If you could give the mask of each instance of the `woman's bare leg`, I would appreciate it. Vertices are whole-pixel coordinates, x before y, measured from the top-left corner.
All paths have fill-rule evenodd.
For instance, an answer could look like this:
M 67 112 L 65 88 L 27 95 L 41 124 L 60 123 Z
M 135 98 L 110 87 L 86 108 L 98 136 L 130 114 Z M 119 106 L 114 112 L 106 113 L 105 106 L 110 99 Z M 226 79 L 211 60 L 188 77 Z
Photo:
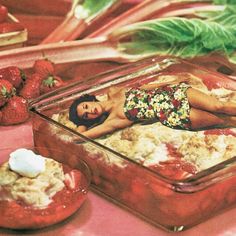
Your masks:
M 236 116 L 218 115 L 213 114 L 209 112 L 200 110 L 199 109 L 191 108 L 190 112 L 191 128 L 194 130 L 198 130 L 204 128 L 208 128 L 219 127 L 223 128 L 230 127 L 236 127 Z
M 215 113 L 222 113 L 230 115 L 236 115 L 236 102 L 226 102 L 220 101 L 216 98 L 212 96 L 206 94 L 198 90 L 191 88 L 190 87 L 187 91 L 187 97 L 191 107 L 193 107 L 197 109 L 203 110 Z

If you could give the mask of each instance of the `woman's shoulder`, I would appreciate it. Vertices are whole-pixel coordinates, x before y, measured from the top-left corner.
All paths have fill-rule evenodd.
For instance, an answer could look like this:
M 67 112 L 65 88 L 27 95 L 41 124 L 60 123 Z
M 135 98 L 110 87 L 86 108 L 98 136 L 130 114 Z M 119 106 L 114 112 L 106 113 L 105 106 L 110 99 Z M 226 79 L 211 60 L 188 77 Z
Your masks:
M 108 92 L 109 94 L 114 93 L 118 92 L 116 91 L 119 90 L 119 87 L 110 87 L 108 90 Z
M 111 87 L 109 88 L 107 93 L 109 97 L 112 97 L 120 93 L 125 90 L 123 87 L 122 87 L 114 86 L 116 87 Z

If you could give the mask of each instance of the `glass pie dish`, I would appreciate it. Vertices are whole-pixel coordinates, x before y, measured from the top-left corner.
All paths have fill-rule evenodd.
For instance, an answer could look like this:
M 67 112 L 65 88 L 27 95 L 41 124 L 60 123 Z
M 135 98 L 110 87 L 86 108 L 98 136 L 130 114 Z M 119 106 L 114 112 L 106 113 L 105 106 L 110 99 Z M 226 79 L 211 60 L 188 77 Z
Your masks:
M 136 124 L 128 128 L 117 131 L 107 136 L 96 139 L 90 139 L 81 134 L 77 129 L 68 119 L 68 109 L 73 100 L 86 93 L 95 95 L 100 99 L 106 99 L 106 90 L 115 85 L 127 87 L 137 86 L 158 81 L 164 81 L 181 76 L 191 76 L 190 85 L 222 99 L 228 99 L 235 100 L 236 82 L 230 78 L 195 65 L 175 58 L 152 58 L 131 64 L 122 66 L 114 70 L 97 75 L 86 80 L 74 83 L 66 87 L 45 95 L 31 102 L 30 109 L 32 117 L 34 141 L 35 147 L 40 146 L 50 150 L 57 149 L 63 152 L 62 156 L 56 156 L 57 161 L 73 166 L 80 160 L 85 160 L 92 172 L 92 189 L 113 202 L 127 209 L 151 223 L 169 231 L 182 231 L 202 222 L 225 210 L 233 207 L 236 202 L 236 191 L 234 185 L 236 178 L 235 150 L 236 138 L 236 128 L 212 129 L 200 131 L 187 131 L 170 129 L 158 123 L 152 124 L 146 123 Z M 72 157 L 69 152 L 76 153 Z M 77 142 L 78 137 L 83 141 Z
M 4 228 L 20 230 L 37 229 L 46 227 L 60 222 L 66 219 L 72 215 L 80 208 L 87 198 L 91 179 L 91 174 L 88 166 L 81 160 L 72 168 L 67 165 L 56 162 L 53 158 L 55 159 L 63 153 L 59 150 L 52 150 L 41 147 L 24 146 L 17 149 L 13 147 L 12 148 L 0 149 L 1 158 L 0 159 L 0 204 L 1 218 L 0 227 Z M 37 164 L 36 169 L 39 169 L 40 162 L 31 155 L 35 153 L 38 157 L 39 151 L 45 162 L 45 167 L 43 171 L 33 175 L 36 166 L 29 161 L 30 157 Z M 16 157 L 19 161 L 19 157 L 27 160 L 22 164 L 17 166 L 28 166 L 27 170 L 23 167 L 23 172 L 16 169 Z M 14 154 L 15 160 L 11 159 Z M 51 153 L 55 156 L 52 158 Z M 26 172 L 27 175 L 21 174 Z

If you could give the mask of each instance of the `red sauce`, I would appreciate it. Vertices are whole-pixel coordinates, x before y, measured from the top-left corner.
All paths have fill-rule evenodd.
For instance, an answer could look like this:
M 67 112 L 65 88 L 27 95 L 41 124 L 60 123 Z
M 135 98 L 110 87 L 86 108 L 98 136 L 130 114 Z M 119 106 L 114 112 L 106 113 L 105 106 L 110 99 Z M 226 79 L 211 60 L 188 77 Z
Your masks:
M 182 159 L 182 156 L 173 145 L 169 144 L 166 144 L 170 158 L 169 160 L 159 162 L 159 164 L 151 167 L 151 168 L 164 176 L 168 177 L 172 179 L 176 179 L 176 180 L 185 178 L 192 175 L 196 173 L 197 170 L 193 164 L 189 163 Z

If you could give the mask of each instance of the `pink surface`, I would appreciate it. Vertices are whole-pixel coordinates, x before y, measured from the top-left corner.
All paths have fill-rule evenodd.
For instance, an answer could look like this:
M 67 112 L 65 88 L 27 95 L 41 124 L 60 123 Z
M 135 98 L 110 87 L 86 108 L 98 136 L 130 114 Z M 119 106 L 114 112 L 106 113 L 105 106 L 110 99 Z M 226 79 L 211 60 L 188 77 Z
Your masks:
M 32 231 L 16 231 L 4 229 L 0 229 L 0 236 L 7 235 L 29 235 L 52 236 L 56 235 L 65 236 L 144 236 L 159 236 L 173 235 L 173 233 L 168 233 L 158 228 L 151 225 L 137 217 L 95 194 L 90 192 L 87 200 L 79 211 L 67 220 L 59 224 L 44 229 Z M 236 222 L 235 218 L 236 214 L 236 209 L 232 209 L 224 213 L 186 231 L 178 233 L 174 235 L 189 236 L 187 235 L 196 236 L 206 235 L 211 236 L 231 236 L 236 235 Z M 3 152 L 6 152 L 6 148 L 29 147 L 33 144 L 31 124 L 30 122 L 21 125 L 10 127 L 0 127 L 0 163 L 2 160 L 1 156 Z

